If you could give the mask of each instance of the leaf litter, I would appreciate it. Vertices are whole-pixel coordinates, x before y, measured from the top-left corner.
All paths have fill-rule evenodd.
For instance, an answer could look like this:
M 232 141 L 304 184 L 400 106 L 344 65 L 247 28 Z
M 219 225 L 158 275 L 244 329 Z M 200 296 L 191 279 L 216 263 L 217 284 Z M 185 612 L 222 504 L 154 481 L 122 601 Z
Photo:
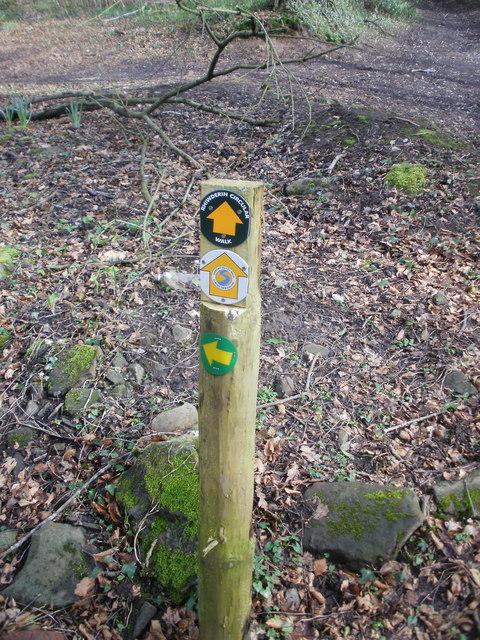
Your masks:
M 262 130 L 189 112 L 188 118 L 168 114 L 168 134 L 202 162 L 204 172 L 193 172 L 152 137 L 145 171 L 153 189 L 159 184 L 157 206 L 145 220 L 146 207 L 139 190 L 140 143 L 137 134 L 106 113 L 84 114 L 81 128 L 71 132 L 65 120 L 30 125 L 28 132 L 2 132 L 2 239 L 22 252 L 11 277 L 0 283 L 1 325 L 14 336 L 0 363 L 0 414 L 3 444 L 0 472 L 1 526 L 24 534 L 52 515 L 99 470 L 105 469 L 85 491 L 80 491 L 60 519 L 87 528 L 99 572 L 77 584 L 78 600 L 67 612 L 19 607 L 1 597 L 0 628 L 3 634 L 34 625 L 73 638 L 120 638 L 129 621 L 132 604 L 143 595 L 134 575 L 139 570 L 132 537 L 115 504 L 114 482 L 131 461 L 130 452 L 160 437 L 150 435 L 149 424 L 154 413 L 187 400 L 196 402 L 198 361 L 195 341 L 174 347 L 168 332 L 175 322 L 199 332 L 197 293 L 159 286 L 158 275 L 170 271 L 194 274 L 198 266 L 198 226 L 195 215 L 200 199 L 199 183 L 206 175 L 257 179 L 266 182 L 262 280 L 263 318 L 260 387 L 273 391 L 277 376 L 292 376 L 301 397 L 258 410 L 254 521 L 257 541 L 251 638 L 459 638 L 475 638 L 480 632 L 480 529 L 477 521 L 440 518 L 430 500 L 430 488 L 436 481 L 460 479 L 478 466 L 478 399 L 452 396 L 442 383 L 447 372 L 461 369 L 478 387 L 480 374 L 478 197 L 471 190 L 471 177 L 479 170 L 476 147 L 440 148 L 391 125 L 347 148 L 339 134 L 322 141 L 321 127 L 304 136 L 289 123 L 279 130 Z M 300 496 L 313 481 L 347 481 L 355 479 L 416 488 L 428 517 L 395 560 L 355 575 L 328 558 L 314 558 L 299 547 L 303 524 L 311 517 Z M 35 344 L 90 342 L 103 350 L 97 386 L 106 388 L 105 373 L 117 353 L 128 353 L 130 359 L 152 358 L 147 336 L 155 336 L 157 375 L 149 375 L 127 403 L 112 399 L 82 417 L 70 419 L 54 401 L 31 418 L 26 409 L 50 364 L 28 350 Z M 198 637 L 195 609 L 169 606 L 158 596 L 159 609 L 144 636 L 150 640 Z M 429 180 L 424 194 L 412 198 L 384 185 L 385 173 L 396 160 L 425 163 Z M 288 197 L 284 187 L 300 176 L 327 175 L 331 171 L 334 181 L 328 192 Z M 23 561 L 24 548 L 3 558 L 1 584 L 8 584 Z M 217 99 L 237 105 L 248 98 L 228 85 L 215 87 Z M 23 446 L 6 441 L 8 432 L 26 425 L 35 429 Z M 329 348 L 313 365 L 303 351 L 309 341 Z M 342 120 L 336 105 L 328 106 L 330 124 Z M 443 291 L 448 304 L 438 306 L 432 297 Z M 187 200 L 183 197 L 192 179 L 194 185 Z M 263 108 L 275 110 L 274 100 Z

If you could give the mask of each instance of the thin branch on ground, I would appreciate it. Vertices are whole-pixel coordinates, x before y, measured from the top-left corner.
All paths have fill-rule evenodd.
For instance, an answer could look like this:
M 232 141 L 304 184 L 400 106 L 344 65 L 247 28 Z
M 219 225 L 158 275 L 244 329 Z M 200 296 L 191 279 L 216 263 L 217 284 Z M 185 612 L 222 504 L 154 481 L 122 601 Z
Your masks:
M 105 473 L 108 469 L 121 460 L 127 458 L 133 454 L 130 452 L 110 461 L 105 465 L 80 487 L 76 490 L 68 500 L 62 504 L 60 508 L 32 529 L 29 533 L 24 536 L 0 555 L 0 561 L 2 560 L 12 553 L 16 552 L 28 540 L 43 526 L 48 522 L 55 520 L 84 490 Z
M 447 411 L 442 410 L 440 411 L 434 412 L 421 417 L 400 423 L 400 424 L 389 427 L 382 432 L 385 434 L 414 424 L 419 423 L 444 414 Z
M 305 397 L 308 393 L 310 387 L 311 377 L 316 362 L 320 354 L 316 354 L 313 358 L 307 375 L 307 379 L 305 389 L 302 393 L 294 395 L 281 399 L 267 403 L 257 405 L 256 409 L 258 410 L 275 406 L 281 405 L 291 401 Z

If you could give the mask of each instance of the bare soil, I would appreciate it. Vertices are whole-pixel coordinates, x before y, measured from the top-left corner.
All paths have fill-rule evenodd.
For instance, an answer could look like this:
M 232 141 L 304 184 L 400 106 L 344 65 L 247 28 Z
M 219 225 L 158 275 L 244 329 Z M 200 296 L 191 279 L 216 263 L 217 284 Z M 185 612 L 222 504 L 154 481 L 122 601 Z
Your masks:
M 435 122 L 454 134 L 477 137 L 480 123 L 480 77 L 478 70 L 480 51 L 480 8 L 449 1 L 425 2 L 413 24 L 390 35 L 374 29 L 370 38 L 347 50 L 342 50 L 305 66 L 293 69 L 295 93 L 315 98 L 327 98 L 350 104 L 360 103 Z M 128 88 L 169 84 L 199 75 L 207 64 L 210 47 L 193 33 L 167 31 L 160 25 L 141 26 L 132 20 L 104 24 L 90 20 L 69 20 L 23 25 L 3 33 L 0 43 L 0 93 L 20 92 L 41 93 L 53 89 L 109 87 Z M 240 55 L 253 58 L 263 52 L 262 44 L 243 43 L 231 56 L 230 60 Z M 299 41 L 291 40 L 278 45 L 284 55 L 299 52 Z M 243 93 L 256 80 L 250 75 L 241 79 Z

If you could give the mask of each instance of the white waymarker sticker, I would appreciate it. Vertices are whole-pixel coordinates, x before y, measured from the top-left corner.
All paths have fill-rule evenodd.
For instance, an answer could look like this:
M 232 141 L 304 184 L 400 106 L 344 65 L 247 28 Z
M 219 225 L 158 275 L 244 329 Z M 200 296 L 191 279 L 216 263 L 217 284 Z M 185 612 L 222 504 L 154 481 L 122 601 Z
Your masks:
M 203 255 L 200 261 L 200 285 L 203 293 L 215 302 L 231 305 L 239 302 L 245 298 L 248 292 L 248 285 L 249 281 L 248 274 L 248 264 L 237 254 L 231 251 L 225 250 L 213 250 Z

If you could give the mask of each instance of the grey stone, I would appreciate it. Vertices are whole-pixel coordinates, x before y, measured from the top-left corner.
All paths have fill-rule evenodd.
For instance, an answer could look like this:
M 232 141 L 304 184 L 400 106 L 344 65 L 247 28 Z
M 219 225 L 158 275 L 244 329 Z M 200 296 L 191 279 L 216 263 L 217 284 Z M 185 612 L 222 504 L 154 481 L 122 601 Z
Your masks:
M 150 349 L 151 348 L 158 344 L 158 339 L 159 337 L 157 333 L 151 332 L 143 332 L 139 339 L 140 346 Z
M 18 535 L 18 530 L 4 530 L 0 532 L 0 553 L 3 553 L 13 545 L 16 543 Z
M 102 393 L 97 389 L 82 388 L 74 388 L 67 392 L 64 402 L 64 412 L 68 415 L 74 416 L 80 414 L 88 409 L 93 405 L 102 401 Z
M 110 369 L 105 372 L 105 378 L 114 385 L 121 384 L 125 383 L 125 379 L 123 375 L 118 371 L 114 369 Z
M 109 391 L 110 396 L 115 398 L 119 400 L 122 399 L 128 399 L 133 395 L 134 391 L 133 387 L 129 382 L 125 382 L 116 385 L 111 389 Z
M 286 186 L 285 190 L 287 195 L 294 196 L 302 196 L 311 194 L 315 194 L 331 185 L 333 180 L 331 177 L 308 177 L 298 179 Z
M 98 351 L 95 347 L 88 345 L 76 345 L 61 356 L 50 373 L 48 386 L 49 392 L 52 396 L 57 397 L 63 395 L 69 390 L 76 387 L 81 387 L 83 382 L 89 379 L 93 379 L 96 373 L 97 355 Z
M 89 573 L 90 559 L 82 550 L 87 541 L 83 529 L 62 523 L 47 522 L 32 536 L 30 548 L 25 563 L 15 578 L 12 584 L 1 592 L 1 596 L 14 598 L 18 603 L 29 606 L 33 604 L 40 607 L 61 608 L 72 604 L 77 598 L 74 594 L 75 588 L 79 581 Z
M 26 408 L 25 409 L 25 413 L 27 417 L 31 417 L 37 414 L 40 409 L 39 405 L 33 400 L 30 400 L 27 404 Z
M 441 512 L 446 515 L 462 518 L 480 517 L 480 469 L 477 469 L 467 475 L 464 479 L 452 482 L 444 481 L 439 482 L 432 487 L 436 501 Z
M 285 610 L 287 611 L 298 612 L 301 604 L 301 599 L 297 589 L 292 587 L 285 591 Z
M 305 549 L 321 556 L 328 553 L 337 558 L 348 567 L 355 571 L 370 564 L 378 565 L 387 560 L 394 559 L 409 536 L 422 524 L 424 517 L 415 494 L 411 490 L 377 484 L 370 485 L 358 482 L 329 483 L 321 482 L 310 485 L 303 497 L 314 509 L 314 514 L 305 527 L 303 544 Z
M 116 501 L 134 528 L 139 550 L 143 560 L 149 555 L 148 574 L 158 582 L 174 604 L 185 602 L 194 583 L 197 572 L 197 542 L 198 520 L 198 439 L 187 434 L 167 441 L 150 445 L 141 453 L 134 465 L 121 475 L 117 484 Z
M 438 306 L 445 306 L 449 305 L 449 301 L 447 297 L 441 292 L 437 292 L 432 298 L 433 303 Z
M 125 358 L 122 354 L 116 354 L 112 361 L 112 365 L 114 368 L 121 369 L 127 366 L 128 364 L 127 360 Z
M 142 358 L 141 363 L 144 367 L 147 372 L 152 379 L 161 379 L 165 376 L 166 370 L 164 366 L 159 362 L 150 358 Z
M 453 391 L 454 393 L 462 395 L 467 394 L 471 395 L 475 395 L 478 393 L 476 388 L 468 379 L 463 372 L 459 371 L 452 371 L 445 376 L 444 382 L 444 386 Z
M 39 375 L 37 375 L 32 378 L 29 389 L 32 399 L 38 401 L 43 400 L 45 394 L 44 383 L 43 378 Z
M 161 274 L 157 274 L 155 278 L 160 284 L 169 289 L 177 291 L 185 291 L 190 285 L 198 286 L 199 282 L 197 274 L 193 274 L 171 271 L 167 271 Z
M 16 461 L 16 465 L 13 470 L 14 477 L 17 479 L 21 471 L 25 469 L 26 465 L 25 464 L 25 459 L 23 455 L 18 451 L 16 451 L 13 455 L 13 457 Z
M 157 613 L 157 607 L 147 601 L 143 601 L 136 615 L 132 632 L 129 636 L 130 640 L 134 640 L 140 637 L 140 636 L 145 630 L 147 626 L 152 619 Z
M 280 399 L 295 395 L 295 384 L 293 380 L 290 376 L 280 376 L 276 379 L 275 386 L 275 390 L 277 394 Z
M 327 347 L 313 343 L 307 343 L 304 347 L 303 351 L 306 354 L 313 356 L 317 355 L 322 358 L 328 358 L 330 355 L 330 349 Z
M 46 355 L 53 346 L 54 344 L 52 340 L 45 340 L 40 338 L 36 338 L 31 344 L 28 348 L 26 354 L 26 358 L 30 361 L 38 361 L 43 360 Z
M 183 432 L 194 429 L 198 423 L 198 412 L 195 406 L 189 403 L 186 403 L 180 406 L 163 412 L 154 417 L 150 425 L 152 430 L 158 432 L 169 432 L 178 431 Z
M 187 342 L 191 340 L 192 335 L 192 331 L 189 327 L 184 327 L 178 324 L 177 324 L 172 327 L 172 332 L 175 342 Z
M 135 363 L 131 365 L 130 365 L 129 369 L 133 375 L 137 384 L 141 385 L 145 376 L 145 371 L 144 367 L 140 364 L 139 363 Z

